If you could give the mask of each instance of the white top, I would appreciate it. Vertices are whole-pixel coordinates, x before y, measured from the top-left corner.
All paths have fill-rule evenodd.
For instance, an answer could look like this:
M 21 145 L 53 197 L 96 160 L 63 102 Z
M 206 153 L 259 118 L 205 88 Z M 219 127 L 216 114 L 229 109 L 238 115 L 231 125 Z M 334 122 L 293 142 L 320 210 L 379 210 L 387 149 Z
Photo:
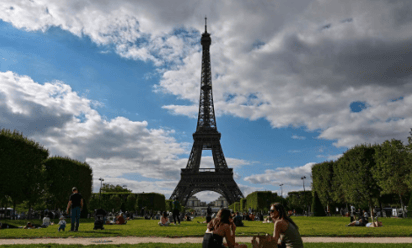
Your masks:
M 49 217 L 44 217 L 43 220 L 43 225 L 45 226 L 49 226 L 51 224 L 50 219 Z

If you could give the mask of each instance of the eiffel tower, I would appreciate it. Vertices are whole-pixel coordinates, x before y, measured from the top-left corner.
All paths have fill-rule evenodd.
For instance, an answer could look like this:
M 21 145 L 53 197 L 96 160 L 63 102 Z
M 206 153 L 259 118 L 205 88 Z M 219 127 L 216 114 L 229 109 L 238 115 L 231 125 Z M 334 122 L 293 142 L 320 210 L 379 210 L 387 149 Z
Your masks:
M 181 170 L 181 178 L 170 199 L 177 199 L 185 206 L 189 198 L 199 192 L 204 191 L 213 191 L 218 193 L 225 197 L 227 201 L 231 204 L 238 201 L 244 197 L 238 186 L 233 178 L 233 169 L 228 167 L 224 156 L 220 142 L 221 134 L 217 131 L 215 114 L 213 100 L 211 75 L 210 54 L 209 50 L 211 43 L 210 35 L 207 31 L 207 20 L 205 17 L 205 31 L 202 35 L 201 40 L 201 44 L 203 49 L 202 60 L 201 83 L 198 120 L 196 131 L 193 135 L 194 142 L 186 168 Z M 199 168 L 203 149 L 212 151 L 215 168 Z

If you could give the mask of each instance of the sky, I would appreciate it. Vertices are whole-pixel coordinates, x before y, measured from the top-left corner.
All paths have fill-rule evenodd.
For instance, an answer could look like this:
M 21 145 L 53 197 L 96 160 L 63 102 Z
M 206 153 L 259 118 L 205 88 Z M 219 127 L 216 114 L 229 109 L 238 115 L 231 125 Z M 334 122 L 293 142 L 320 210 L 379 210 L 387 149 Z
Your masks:
M 46 147 L 52 156 L 69 157 L 89 164 L 93 170 L 93 191 L 98 193 L 102 177 L 105 183 L 124 185 L 134 192 L 157 192 L 169 197 L 180 179 L 180 169 L 186 167 L 196 129 L 200 90 L 201 52 L 200 38 L 204 30 L 204 16 L 208 18 L 207 31 L 211 33 L 212 43 L 210 48 L 213 91 L 217 128 L 222 135 L 221 144 L 228 166 L 234 170 L 234 178 L 244 195 L 259 190 L 270 190 L 286 196 L 288 192 L 311 188 L 311 167 L 317 163 L 338 159 L 345 151 L 358 144 L 382 142 L 389 139 L 407 140 L 412 122 L 412 14 L 412 2 L 408 0 L 346 0 L 298 0 L 294 1 L 278 0 L 177 1 L 39 0 L 0 0 L 0 127 L 18 131 Z M 203 150 L 201 168 L 214 167 L 211 152 Z M 206 191 L 195 195 L 202 201 L 210 202 L 220 197 L 217 193 Z

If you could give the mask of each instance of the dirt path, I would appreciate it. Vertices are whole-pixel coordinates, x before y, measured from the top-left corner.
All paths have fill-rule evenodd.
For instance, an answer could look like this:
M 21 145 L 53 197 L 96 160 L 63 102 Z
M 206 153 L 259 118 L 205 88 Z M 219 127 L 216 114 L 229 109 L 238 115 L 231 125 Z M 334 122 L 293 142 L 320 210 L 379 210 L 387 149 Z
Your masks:
M 202 237 L 167 238 L 159 237 L 108 237 L 106 238 L 48 238 L 26 239 L 0 239 L 0 245 L 13 244 L 46 244 L 50 243 L 67 244 L 80 244 L 84 245 L 93 244 L 126 244 L 149 243 L 201 243 L 203 239 Z M 412 237 L 373 237 L 369 238 L 357 237 L 303 237 L 303 242 L 306 243 L 348 243 L 346 242 L 353 243 L 412 243 Z M 241 242 L 250 243 L 253 237 L 237 237 L 235 242 Z

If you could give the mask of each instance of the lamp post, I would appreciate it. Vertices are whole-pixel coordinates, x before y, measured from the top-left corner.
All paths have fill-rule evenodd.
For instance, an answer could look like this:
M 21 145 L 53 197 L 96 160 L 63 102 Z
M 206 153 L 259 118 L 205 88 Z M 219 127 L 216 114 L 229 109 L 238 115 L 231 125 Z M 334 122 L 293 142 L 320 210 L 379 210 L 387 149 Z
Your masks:
M 101 185 L 99 195 L 99 206 L 101 209 L 101 194 L 102 182 L 105 180 L 103 178 L 99 178 L 100 182 L 101 180 Z
M 281 196 L 283 199 L 283 191 L 282 187 L 284 184 L 283 183 L 279 185 L 281 188 Z
M 306 176 L 302 176 L 301 178 L 303 182 L 304 196 L 305 203 L 306 215 L 307 217 L 308 212 L 308 208 L 306 198 L 305 188 L 304 183 L 304 179 L 306 179 Z

